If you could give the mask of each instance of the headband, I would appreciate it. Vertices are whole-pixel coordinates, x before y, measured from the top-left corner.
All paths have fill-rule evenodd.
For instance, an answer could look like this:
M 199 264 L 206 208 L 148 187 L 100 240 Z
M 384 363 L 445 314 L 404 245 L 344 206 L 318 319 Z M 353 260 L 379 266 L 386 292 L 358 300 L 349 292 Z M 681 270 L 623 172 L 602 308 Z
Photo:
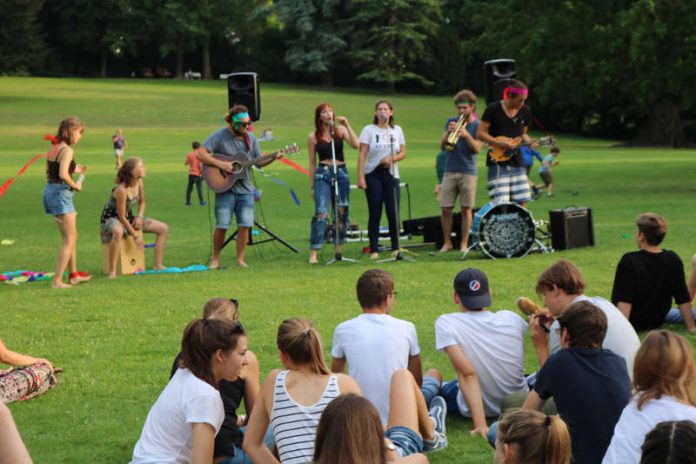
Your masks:
M 232 121 L 237 122 L 241 122 L 241 119 L 245 118 L 249 118 L 249 114 L 246 112 L 241 112 L 243 113 L 238 113 L 232 116 L 229 112 L 225 117 L 225 122 L 227 123 L 231 123 Z
M 503 91 L 503 99 L 508 99 L 510 94 L 515 94 L 519 95 L 528 96 L 529 91 L 525 88 L 511 87 L 506 87 Z

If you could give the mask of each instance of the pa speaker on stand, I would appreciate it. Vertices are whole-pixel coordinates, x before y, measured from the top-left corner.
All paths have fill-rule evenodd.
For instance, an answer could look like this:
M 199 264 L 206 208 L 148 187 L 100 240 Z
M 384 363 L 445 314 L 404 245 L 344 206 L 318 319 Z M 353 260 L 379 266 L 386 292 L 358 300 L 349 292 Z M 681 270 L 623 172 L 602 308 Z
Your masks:
M 503 90 L 509 85 L 510 81 L 516 77 L 516 64 L 515 60 L 509 59 L 497 59 L 488 61 L 484 63 L 485 79 L 485 92 L 487 104 L 503 99 Z
M 258 74 L 251 72 L 230 73 L 227 78 L 228 94 L 228 109 L 238 104 L 244 105 L 248 108 L 250 117 L 252 121 L 256 121 L 260 119 L 261 110 L 259 81 Z

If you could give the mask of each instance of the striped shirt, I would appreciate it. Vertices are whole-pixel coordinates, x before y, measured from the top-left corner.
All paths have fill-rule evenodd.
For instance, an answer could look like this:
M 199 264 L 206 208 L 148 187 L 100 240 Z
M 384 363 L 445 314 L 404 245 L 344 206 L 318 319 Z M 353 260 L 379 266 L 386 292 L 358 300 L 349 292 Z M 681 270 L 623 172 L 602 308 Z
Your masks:
M 279 373 L 276 379 L 271 420 L 271 424 L 275 438 L 280 460 L 284 464 L 305 464 L 312 461 L 314 453 L 314 447 L 317 428 L 321 414 L 330 401 L 337 397 L 340 393 L 336 376 L 331 375 L 320 398 L 314 405 L 306 406 L 296 403 L 288 393 L 285 382 L 288 370 Z

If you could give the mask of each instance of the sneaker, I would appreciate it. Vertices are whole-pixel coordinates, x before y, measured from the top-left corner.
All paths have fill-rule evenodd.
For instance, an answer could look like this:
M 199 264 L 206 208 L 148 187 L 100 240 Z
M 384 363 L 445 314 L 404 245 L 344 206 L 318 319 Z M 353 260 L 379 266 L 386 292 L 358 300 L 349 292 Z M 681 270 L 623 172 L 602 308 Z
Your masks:
M 553 194 L 549 192 L 548 194 L 547 192 L 547 197 L 552 197 L 553 195 Z
M 447 447 L 446 426 L 447 405 L 444 398 L 440 396 L 435 396 L 431 402 L 429 413 L 430 418 L 434 424 L 434 428 L 433 433 L 435 437 L 431 440 L 424 440 L 424 451 L 436 451 Z
M 208 204 L 205 202 L 200 202 L 200 206 L 205 206 Z
M 191 204 L 192 203 L 188 202 L 184 205 L 189 206 L 191 206 Z

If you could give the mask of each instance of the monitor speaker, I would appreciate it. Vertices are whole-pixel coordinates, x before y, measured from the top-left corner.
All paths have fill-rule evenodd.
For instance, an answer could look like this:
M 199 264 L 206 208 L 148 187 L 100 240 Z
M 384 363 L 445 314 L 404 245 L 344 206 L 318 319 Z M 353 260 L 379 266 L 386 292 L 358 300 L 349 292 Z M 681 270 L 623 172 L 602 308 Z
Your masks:
M 252 72 L 241 72 L 237 73 L 229 74 L 227 79 L 228 89 L 228 109 L 238 104 L 244 105 L 248 108 L 250 117 L 253 122 L 259 120 L 261 112 L 259 80 L 257 74 Z
M 487 104 L 503 99 L 503 91 L 509 84 L 512 79 L 516 77 L 516 64 L 515 60 L 509 59 L 498 59 L 488 61 L 484 63 L 485 79 L 485 91 Z
M 550 227 L 552 246 L 555 250 L 560 250 L 590 246 L 595 246 L 592 215 L 592 210 L 589 208 L 566 208 L 559 210 L 553 210 L 549 212 L 550 218 Z

